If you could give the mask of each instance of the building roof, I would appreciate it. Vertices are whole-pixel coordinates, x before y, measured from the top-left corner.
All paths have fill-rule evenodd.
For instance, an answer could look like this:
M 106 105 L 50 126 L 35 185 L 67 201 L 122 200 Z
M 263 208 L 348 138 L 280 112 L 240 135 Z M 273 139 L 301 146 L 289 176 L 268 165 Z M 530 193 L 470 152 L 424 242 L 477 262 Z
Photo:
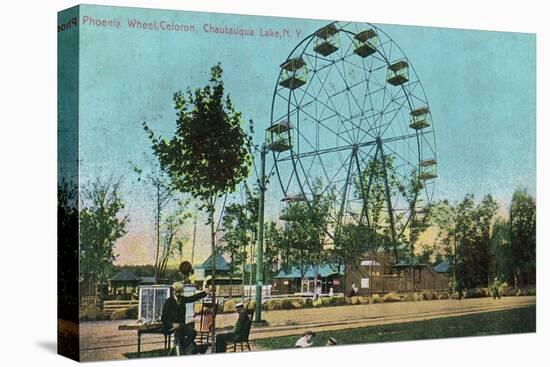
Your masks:
M 127 282 L 125 283 L 138 282 L 138 284 L 141 280 L 139 277 L 129 270 L 128 269 L 124 269 L 109 279 L 110 282 L 121 282 L 119 283 Z
M 318 275 L 321 277 L 327 277 L 335 274 L 342 275 L 344 274 L 344 266 L 339 266 L 335 264 L 323 264 L 318 267 Z M 273 278 L 280 279 L 301 278 L 301 272 L 299 266 L 294 266 L 287 271 L 282 270 Z M 305 278 L 315 278 L 315 267 L 309 265 L 305 273 Z
M 447 273 L 449 270 L 450 264 L 449 260 L 445 260 L 443 261 L 435 266 L 434 266 L 433 270 L 439 273 Z
M 216 261 L 215 263 L 216 267 L 216 271 L 229 271 L 229 265 L 225 259 L 220 253 L 216 253 Z M 196 266 L 196 269 L 212 270 L 212 255 L 210 255 L 204 262 Z
M 429 264 L 418 261 L 413 260 L 412 265 L 410 259 L 402 259 L 397 263 L 392 266 L 393 268 L 400 269 L 410 268 L 412 266 L 416 269 L 427 268 L 431 271 L 433 270 Z

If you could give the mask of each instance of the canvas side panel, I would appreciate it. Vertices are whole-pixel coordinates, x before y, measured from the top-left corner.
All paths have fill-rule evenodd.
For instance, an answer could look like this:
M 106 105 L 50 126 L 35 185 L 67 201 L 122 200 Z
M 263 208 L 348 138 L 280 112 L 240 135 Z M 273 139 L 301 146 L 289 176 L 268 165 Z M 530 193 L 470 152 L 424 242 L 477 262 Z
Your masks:
M 78 199 L 79 177 L 79 7 L 74 7 L 58 13 L 58 86 L 57 90 L 58 128 L 58 247 L 57 267 L 58 271 L 58 341 L 57 345 L 59 354 L 75 360 L 79 360 L 79 222 Z

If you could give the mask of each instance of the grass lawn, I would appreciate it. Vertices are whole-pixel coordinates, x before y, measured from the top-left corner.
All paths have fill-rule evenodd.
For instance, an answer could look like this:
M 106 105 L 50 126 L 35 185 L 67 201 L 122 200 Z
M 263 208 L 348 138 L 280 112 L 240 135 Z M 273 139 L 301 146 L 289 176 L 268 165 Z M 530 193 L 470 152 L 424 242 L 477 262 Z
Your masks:
M 324 346 L 329 337 L 333 337 L 341 344 L 355 344 L 411 340 L 456 337 L 494 335 L 501 334 L 535 332 L 536 328 L 536 305 L 512 310 L 489 312 L 472 315 L 442 318 L 423 321 L 376 326 L 338 331 L 318 332 L 313 340 L 315 346 Z M 292 348 L 300 335 L 261 339 L 255 341 L 256 345 L 266 349 L 275 349 Z

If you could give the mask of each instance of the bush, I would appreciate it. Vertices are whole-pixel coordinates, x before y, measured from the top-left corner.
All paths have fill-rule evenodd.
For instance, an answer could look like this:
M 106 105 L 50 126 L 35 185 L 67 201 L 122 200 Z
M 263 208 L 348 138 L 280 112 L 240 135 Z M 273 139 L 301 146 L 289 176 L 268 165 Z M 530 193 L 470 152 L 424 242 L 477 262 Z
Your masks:
M 396 293 L 395 292 L 391 292 L 384 295 L 383 300 L 385 302 L 397 302 L 401 301 L 401 300 L 400 296 Z
M 103 312 L 100 308 L 93 304 L 88 304 L 85 308 L 81 310 L 80 315 L 80 320 L 85 321 L 100 321 L 105 319 L 105 316 Z
M 352 297 L 351 298 L 351 304 L 354 305 L 359 304 L 359 298 L 358 296 L 354 296 Z
M 129 309 L 127 308 L 121 308 L 123 309 L 118 309 L 113 312 L 110 316 L 110 319 L 113 320 L 123 320 L 127 319 L 127 313 Z
M 267 311 L 271 311 L 278 310 L 282 309 L 282 302 L 278 300 L 269 300 L 264 304 L 262 305 L 263 309 Z
M 281 309 L 286 310 L 292 309 L 293 308 L 292 303 L 292 301 L 287 299 L 284 299 L 280 301 Z
M 410 292 L 407 292 L 404 298 L 404 301 L 411 302 L 411 301 L 415 302 L 424 300 L 424 298 L 423 293 L 415 292 L 414 292 L 412 296 L 411 296 Z
M 449 293 L 447 292 L 443 292 L 445 293 L 442 293 L 437 297 L 441 300 L 449 299 Z
M 230 299 L 226 301 L 225 301 L 223 305 L 223 312 L 226 313 L 232 313 L 236 311 L 236 303 L 234 300 Z
M 312 299 L 308 299 L 310 298 L 301 300 L 302 306 L 304 308 L 309 308 L 313 307 L 313 303 Z
M 369 298 L 367 297 L 359 297 L 359 303 L 362 304 L 368 304 L 369 302 Z
M 372 297 L 372 302 L 373 304 L 382 303 L 384 302 L 384 299 L 378 294 L 373 294 Z
M 299 302 L 301 301 L 296 301 L 296 300 L 291 302 L 291 305 L 293 309 L 301 309 L 302 307 L 302 303 Z
M 128 319 L 137 319 L 138 317 L 139 306 L 138 305 L 134 305 L 129 308 L 127 313 Z
M 321 307 L 323 305 L 323 301 L 322 298 L 317 298 L 319 299 L 313 300 L 313 307 Z
M 468 289 L 464 294 L 464 298 L 480 298 L 485 297 L 483 289 L 479 288 L 476 288 L 472 289 Z
M 342 305 L 346 303 L 346 298 L 342 295 L 338 295 L 340 296 L 335 296 L 330 298 L 331 304 L 336 305 Z
M 436 296 L 433 290 L 429 289 L 427 289 L 422 293 L 424 301 L 425 300 L 433 300 L 437 297 Z

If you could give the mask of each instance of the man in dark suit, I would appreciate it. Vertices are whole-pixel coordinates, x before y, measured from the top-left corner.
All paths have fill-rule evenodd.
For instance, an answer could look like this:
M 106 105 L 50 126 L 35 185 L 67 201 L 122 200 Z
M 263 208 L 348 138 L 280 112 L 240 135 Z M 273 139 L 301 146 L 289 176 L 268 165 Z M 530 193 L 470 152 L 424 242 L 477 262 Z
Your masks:
M 179 345 L 180 354 L 188 354 L 192 351 L 190 349 L 196 336 L 196 332 L 194 329 L 194 324 L 186 324 L 186 304 L 189 303 L 194 302 L 207 296 L 207 291 L 202 291 L 190 296 L 183 296 L 183 289 L 184 285 L 180 281 L 173 284 L 170 297 L 165 302 L 163 306 L 162 315 L 161 319 L 165 332 L 174 331 L 176 339 Z
M 221 333 L 216 336 L 216 353 L 222 353 L 226 351 L 228 341 L 229 342 L 247 342 L 252 322 L 247 310 L 244 307 L 243 303 L 238 303 L 236 306 L 236 312 L 239 314 L 238 319 L 232 332 Z

